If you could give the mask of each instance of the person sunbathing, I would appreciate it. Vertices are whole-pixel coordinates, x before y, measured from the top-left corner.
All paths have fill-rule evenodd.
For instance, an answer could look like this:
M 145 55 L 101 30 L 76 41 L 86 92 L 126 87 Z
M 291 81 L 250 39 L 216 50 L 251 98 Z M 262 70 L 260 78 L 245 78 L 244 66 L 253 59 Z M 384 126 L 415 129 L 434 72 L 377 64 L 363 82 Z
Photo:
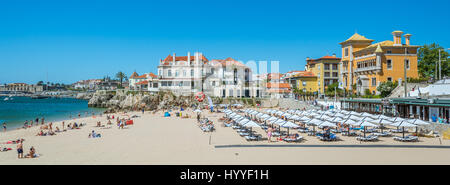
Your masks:
M 36 154 L 36 152 L 33 146 L 30 148 L 30 149 L 29 153 L 24 157 L 27 158 L 33 158 L 37 157 Z
M 55 132 L 61 132 L 58 126 L 56 126 Z
M 41 131 L 39 132 L 38 133 L 36 136 L 44 136 L 44 134 L 43 130 L 39 130 Z

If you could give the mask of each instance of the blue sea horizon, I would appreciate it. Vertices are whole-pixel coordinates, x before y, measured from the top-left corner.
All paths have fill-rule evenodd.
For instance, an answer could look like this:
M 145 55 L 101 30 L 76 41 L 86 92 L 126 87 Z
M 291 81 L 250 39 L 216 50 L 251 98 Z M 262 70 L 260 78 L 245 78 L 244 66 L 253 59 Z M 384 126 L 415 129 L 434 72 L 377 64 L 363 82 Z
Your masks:
M 88 100 L 83 100 L 72 98 L 59 98 L 37 99 L 33 99 L 30 97 L 12 97 L 11 96 L 12 100 L 3 100 L 7 97 L 3 96 L 0 96 L 0 124 L 6 123 L 8 130 L 10 130 L 22 127 L 24 125 L 25 121 L 29 121 L 44 117 L 46 123 L 49 122 L 54 122 L 71 119 L 69 117 L 76 118 L 80 113 L 82 117 L 89 116 L 93 113 L 98 114 L 104 111 L 106 109 L 96 108 L 88 108 Z M 86 116 L 86 112 L 88 113 Z

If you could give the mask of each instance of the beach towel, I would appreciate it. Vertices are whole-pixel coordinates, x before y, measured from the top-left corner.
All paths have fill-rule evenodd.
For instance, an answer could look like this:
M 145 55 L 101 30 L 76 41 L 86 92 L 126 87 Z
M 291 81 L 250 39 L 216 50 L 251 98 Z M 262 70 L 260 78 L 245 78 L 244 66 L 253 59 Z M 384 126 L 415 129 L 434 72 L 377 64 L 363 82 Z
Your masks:
M 169 112 L 165 112 L 164 115 L 164 117 L 170 117 L 170 116 Z
M 127 122 L 126 120 L 126 125 L 133 125 L 133 120 L 128 120 Z

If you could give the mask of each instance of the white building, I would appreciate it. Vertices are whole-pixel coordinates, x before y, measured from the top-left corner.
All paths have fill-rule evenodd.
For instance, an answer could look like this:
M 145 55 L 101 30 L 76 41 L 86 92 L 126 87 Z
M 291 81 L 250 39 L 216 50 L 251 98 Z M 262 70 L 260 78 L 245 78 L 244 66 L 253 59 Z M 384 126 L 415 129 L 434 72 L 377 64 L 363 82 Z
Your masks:
M 134 72 L 129 78 L 129 89 L 132 90 L 139 90 L 146 91 L 155 92 L 159 91 L 159 81 L 158 76 L 152 73 L 151 72 L 143 75 L 138 75 L 138 73 Z
M 192 57 L 189 52 L 187 56 L 177 56 L 175 54 L 167 56 L 164 60 L 160 60 L 160 64 L 158 67 L 159 85 L 160 83 L 159 89 L 171 91 L 177 95 L 194 95 L 199 92 L 204 92 L 206 95 L 220 97 L 259 97 L 260 92 L 251 80 L 251 70 L 243 64 L 231 58 L 229 58 L 222 60 L 213 60 L 209 61 L 202 53 L 196 53 Z

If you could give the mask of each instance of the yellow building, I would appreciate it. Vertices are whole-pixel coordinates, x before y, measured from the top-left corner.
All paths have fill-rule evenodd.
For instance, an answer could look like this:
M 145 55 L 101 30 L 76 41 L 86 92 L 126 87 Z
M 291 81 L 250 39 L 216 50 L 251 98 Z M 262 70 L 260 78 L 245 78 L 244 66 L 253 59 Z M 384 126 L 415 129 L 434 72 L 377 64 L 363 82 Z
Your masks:
M 291 77 L 296 82 L 294 88 L 296 88 L 300 90 L 305 93 L 308 92 L 317 92 L 318 88 L 317 83 L 317 77 L 314 73 L 307 71 L 297 71 L 299 72 Z
M 397 81 L 401 82 L 404 78 L 404 69 L 405 63 L 407 68 L 407 78 L 418 78 L 417 57 L 417 49 L 421 46 L 416 46 L 410 45 L 410 40 L 411 34 L 404 34 L 405 42 L 403 45 L 401 40 L 403 32 L 399 31 L 392 32 L 393 37 L 393 41 L 385 41 L 372 44 L 374 40 L 368 39 L 356 33 L 345 41 L 340 43 L 342 47 L 341 72 L 341 81 L 344 88 L 353 92 L 364 94 L 367 88 L 373 94 L 379 94 L 376 89 L 381 82 L 392 81 Z M 356 89 L 352 86 L 356 83 Z
M 333 56 L 325 56 L 317 59 L 313 59 L 307 58 L 307 63 L 305 67 L 305 70 L 311 72 L 317 76 L 316 86 L 315 88 L 319 95 L 323 95 L 328 85 L 339 82 L 340 64 L 340 62 L 341 58 L 337 58 L 334 54 Z

